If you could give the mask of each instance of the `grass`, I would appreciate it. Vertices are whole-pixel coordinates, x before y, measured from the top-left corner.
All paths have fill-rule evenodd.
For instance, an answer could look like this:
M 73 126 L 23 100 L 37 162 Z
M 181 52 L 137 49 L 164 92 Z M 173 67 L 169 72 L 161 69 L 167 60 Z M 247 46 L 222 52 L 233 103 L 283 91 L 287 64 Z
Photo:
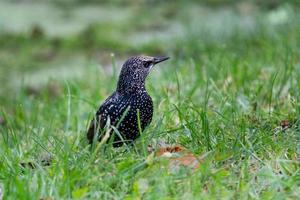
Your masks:
M 150 43 L 139 46 L 128 46 L 129 51 L 121 55 L 125 57 L 132 52 L 166 52 L 172 59 L 153 70 L 147 81 L 147 89 L 153 98 L 155 111 L 153 121 L 133 147 L 113 149 L 109 143 L 90 149 L 85 138 L 87 125 L 93 113 L 104 99 L 115 89 L 117 74 L 108 72 L 92 63 L 86 65 L 81 77 L 62 81 L 53 79 L 33 92 L 25 84 L 14 94 L 1 95 L 0 156 L 0 182 L 4 190 L 4 199 L 37 199 L 49 197 L 55 199 L 219 199 L 299 199 L 300 183 L 300 63 L 299 45 L 300 27 L 298 21 L 299 14 L 288 7 L 291 16 L 287 22 L 273 25 L 267 22 L 268 13 L 262 12 L 257 14 L 254 30 L 248 32 L 238 27 L 234 28 L 231 34 L 223 36 L 213 36 L 202 30 L 195 30 L 188 26 L 184 36 L 171 43 Z M 145 148 L 150 144 L 157 148 L 161 141 L 171 144 L 180 144 L 196 155 L 206 155 L 196 171 L 183 167 L 178 170 L 170 169 L 168 159 L 155 157 Z M 41 159 L 50 155 L 52 159 L 50 166 L 43 166 Z M 36 164 L 36 169 L 24 168 L 19 163 L 31 162 Z M 70 53 L 74 48 L 63 47 L 62 51 Z M 35 58 L 29 58 L 25 52 L 26 63 Z M 45 42 L 49 46 L 48 40 L 42 40 L 37 46 Z M 24 50 L 29 47 L 27 42 L 23 44 Z M 283 121 L 287 122 L 288 126 L 282 125 Z

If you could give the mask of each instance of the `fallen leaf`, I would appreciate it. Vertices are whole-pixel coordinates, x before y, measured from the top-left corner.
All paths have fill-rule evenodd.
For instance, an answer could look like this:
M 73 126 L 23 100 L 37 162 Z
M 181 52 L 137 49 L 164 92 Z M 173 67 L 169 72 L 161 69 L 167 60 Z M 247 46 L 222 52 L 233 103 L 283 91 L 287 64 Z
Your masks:
M 284 129 L 290 128 L 291 126 L 291 122 L 290 124 L 289 120 L 283 120 L 280 122 L 280 126 Z
M 194 170 L 196 170 L 199 166 L 201 160 L 200 160 L 191 153 L 189 153 L 187 154 L 176 158 L 172 158 L 169 166 L 173 172 L 174 169 L 179 169 L 181 167 L 188 167 Z
M 175 145 L 175 146 L 168 147 L 164 147 L 157 150 L 155 155 L 158 156 L 164 156 L 164 154 L 176 153 L 185 151 L 187 150 L 183 147 L 179 145 Z
M 193 170 L 194 171 L 199 167 L 200 163 L 204 161 L 204 156 L 195 156 L 194 154 L 183 147 L 179 145 L 174 145 L 176 146 L 172 146 L 160 148 L 155 152 L 155 156 L 158 157 L 165 157 L 169 158 L 169 169 L 174 172 L 178 171 L 181 167 L 187 167 Z

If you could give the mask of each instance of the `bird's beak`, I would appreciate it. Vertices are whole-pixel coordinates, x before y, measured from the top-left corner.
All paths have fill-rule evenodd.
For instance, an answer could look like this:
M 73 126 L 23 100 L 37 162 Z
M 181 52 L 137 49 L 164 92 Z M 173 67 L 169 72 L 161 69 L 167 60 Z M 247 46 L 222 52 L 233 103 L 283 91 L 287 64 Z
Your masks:
M 169 59 L 171 57 L 155 57 L 154 60 L 154 64 L 157 64 L 164 61 Z

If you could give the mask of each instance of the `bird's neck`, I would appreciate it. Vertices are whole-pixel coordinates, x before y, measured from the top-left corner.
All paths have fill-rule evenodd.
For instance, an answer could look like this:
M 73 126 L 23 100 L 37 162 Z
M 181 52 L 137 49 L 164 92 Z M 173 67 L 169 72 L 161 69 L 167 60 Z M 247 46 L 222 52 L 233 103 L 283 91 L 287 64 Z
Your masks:
M 117 92 L 121 94 L 133 94 L 146 91 L 145 86 L 145 85 L 144 81 L 130 81 L 126 80 L 126 81 L 119 79 L 117 87 Z

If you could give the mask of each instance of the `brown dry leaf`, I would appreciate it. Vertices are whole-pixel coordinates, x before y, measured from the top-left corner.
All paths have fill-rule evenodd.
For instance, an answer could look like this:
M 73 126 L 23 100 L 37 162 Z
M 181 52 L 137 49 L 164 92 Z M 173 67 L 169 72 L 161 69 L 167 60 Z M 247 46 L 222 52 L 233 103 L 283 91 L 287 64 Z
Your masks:
M 169 157 L 170 156 L 166 156 L 173 153 L 177 153 L 182 152 L 187 150 L 183 147 L 179 145 L 175 145 L 175 146 L 168 147 L 164 147 L 159 149 L 156 151 L 155 155 L 159 157 L 160 156 L 165 156 Z
M 188 167 L 194 170 L 195 170 L 199 167 L 201 160 L 193 155 L 192 153 L 187 153 L 189 154 L 186 154 L 176 158 L 173 158 L 171 159 L 169 167 L 174 170 L 179 169 L 181 167 Z
M 290 128 L 291 126 L 291 122 L 290 124 L 289 120 L 283 120 L 280 122 L 280 126 L 284 129 Z
M 172 171 L 177 171 L 182 167 L 188 167 L 192 169 L 194 171 L 199 167 L 201 162 L 203 162 L 204 157 L 201 156 L 199 157 L 196 156 L 183 147 L 179 145 L 177 145 L 173 146 L 160 148 L 155 152 L 155 156 L 158 157 L 166 157 L 170 158 L 169 163 L 169 169 Z

